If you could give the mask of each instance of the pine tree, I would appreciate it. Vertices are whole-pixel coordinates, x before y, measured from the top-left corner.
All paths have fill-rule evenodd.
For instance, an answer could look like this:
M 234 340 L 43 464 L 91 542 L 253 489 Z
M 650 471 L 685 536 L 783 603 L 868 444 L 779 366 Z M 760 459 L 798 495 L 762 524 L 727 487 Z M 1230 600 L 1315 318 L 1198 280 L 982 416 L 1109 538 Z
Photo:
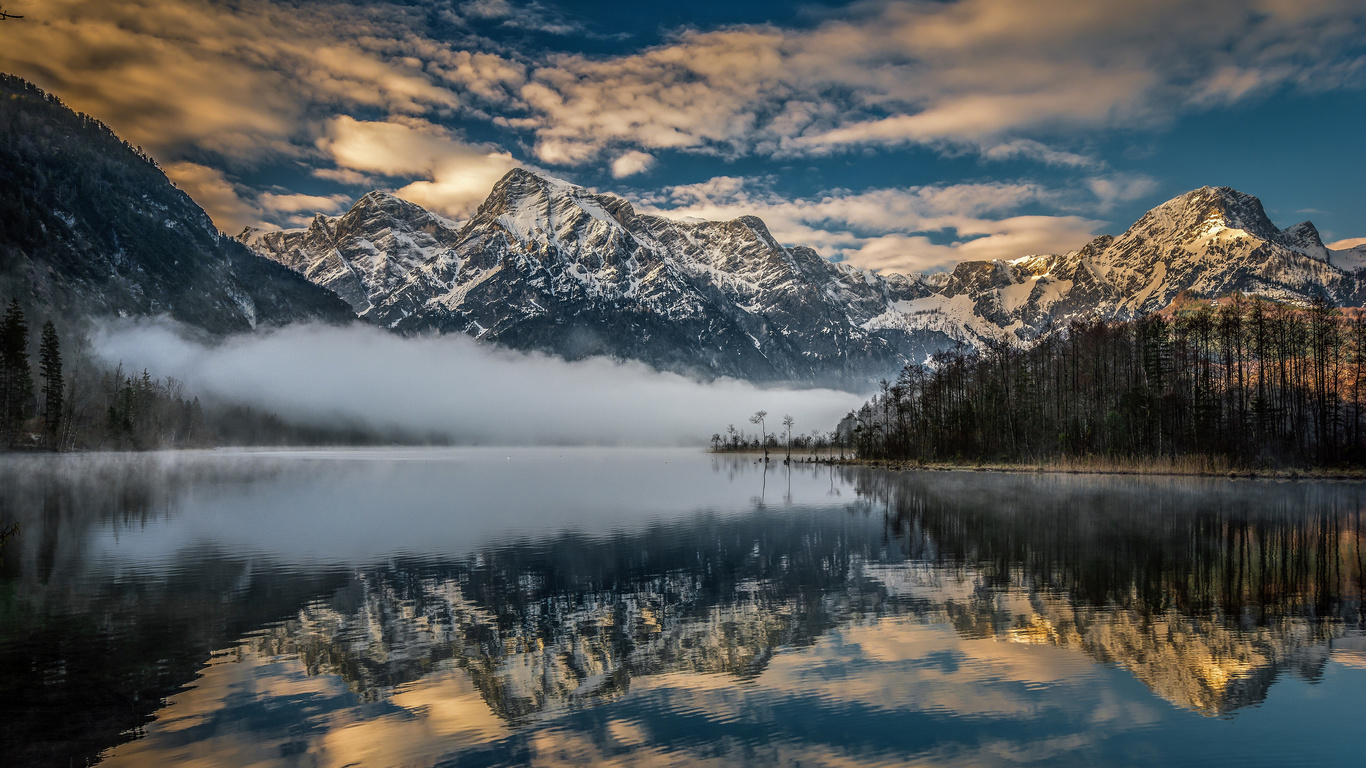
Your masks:
M 44 439 L 49 447 L 58 448 L 63 409 L 64 382 L 58 335 L 52 321 L 46 321 L 42 328 L 39 354 L 40 368 L 43 379 L 43 413 L 42 428 Z
M 0 444 L 11 446 L 16 444 L 24 423 L 31 413 L 33 385 L 28 356 L 28 325 L 17 299 L 12 299 L 0 327 Z

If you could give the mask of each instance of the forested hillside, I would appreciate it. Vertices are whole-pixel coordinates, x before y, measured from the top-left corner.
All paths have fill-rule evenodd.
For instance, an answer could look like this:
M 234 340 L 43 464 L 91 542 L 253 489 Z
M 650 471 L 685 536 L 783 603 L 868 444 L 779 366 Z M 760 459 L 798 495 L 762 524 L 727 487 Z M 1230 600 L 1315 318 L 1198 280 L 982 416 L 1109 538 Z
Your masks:
M 937 462 L 970 461 L 1034 462 L 1081 457 L 1132 459 L 1200 457 L 1239 467 L 1359 465 L 1366 461 L 1366 317 L 1358 310 L 1339 310 L 1320 300 L 1305 308 L 1237 296 L 1219 303 L 1204 300 L 1128 322 L 1075 323 L 1065 332 L 1023 349 L 999 342 L 980 352 L 958 350 L 941 353 L 929 367 L 907 366 L 895 383 L 890 382 L 843 425 L 863 458 Z
M 165 315 L 218 334 L 307 319 L 347 322 L 353 317 L 348 306 L 328 290 L 313 285 L 289 269 L 254 254 L 218 230 L 205 212 L 186 194 L 174 186 L 147 155 L 123 142 L 104 123 L 73 111 L 32 84 L 10 75 L 0 75 L 0 298 L 16 297 L 32 316 L 72 318 L 105 315 Z

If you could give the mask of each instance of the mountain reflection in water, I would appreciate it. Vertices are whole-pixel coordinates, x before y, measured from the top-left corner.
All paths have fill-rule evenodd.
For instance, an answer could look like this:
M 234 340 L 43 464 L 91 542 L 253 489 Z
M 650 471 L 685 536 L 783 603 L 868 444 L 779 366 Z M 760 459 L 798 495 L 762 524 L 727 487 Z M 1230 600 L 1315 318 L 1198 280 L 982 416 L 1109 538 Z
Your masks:
M 542 449 L 149 455 L 0 459 L 0 518 L 20 520 L 23 531 L 0 556 L 0 737 L 17 763 L 62 765 L 100 755 L 110 764 L 444 765 L 629 763 L 876 764 L 915 760 L 932 764 L 1305 762 L 1353 755 L 1366 704 L 1362 506 L 1366 488 L 1358 484 L 920 472 L 756 464 L 752 457 L 681 452 Z

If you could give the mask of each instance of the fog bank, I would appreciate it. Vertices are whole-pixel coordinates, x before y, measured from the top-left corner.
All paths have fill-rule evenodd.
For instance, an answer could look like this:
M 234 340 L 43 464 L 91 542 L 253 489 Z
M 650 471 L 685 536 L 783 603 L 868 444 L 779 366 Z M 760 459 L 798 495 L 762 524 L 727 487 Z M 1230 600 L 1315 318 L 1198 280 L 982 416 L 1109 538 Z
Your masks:
M 211 343 L 196 338 L 188 329 L 168 321 L 119 321 L 99 328 L 92 337 L 95 352 L 105 363 L 182 379 L 195 395 L 267 409 L 292 422 L 314 425 L 359 424 L 374 428 L 441 434 L 460 444 L 704 445 L 729 424 L 755 432 L 747 417 L 759 409 L 769 411 L 768 430 L 779 431 L 784 413 L 795 417 L 794 432 L 827 431 L 866 398 L 829 389 L 767 389 L 728 378 L 705 384 L 636 363 L 619 363 L 601 357 L 571 363 L 542 354 L 516 352 L 481 344 L 465 336 L 403 338 L 369 326 L 302 325 L 237 336 Z

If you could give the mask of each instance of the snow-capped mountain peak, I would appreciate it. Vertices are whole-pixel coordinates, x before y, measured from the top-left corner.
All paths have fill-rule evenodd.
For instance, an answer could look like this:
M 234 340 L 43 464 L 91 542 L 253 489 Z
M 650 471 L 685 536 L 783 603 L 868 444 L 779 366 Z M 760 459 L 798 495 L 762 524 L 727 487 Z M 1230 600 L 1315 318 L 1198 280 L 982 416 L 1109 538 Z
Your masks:
M 339 292 L 366 319 L 401 332 L 460 332 L 515 347 L 551 351 L 570 358 L 599 354 L 644 361 L 661 368 L 709 376 L 726 375 L 765 381 L 796 381 L 861 387 L 964 336 L 957 321 L 931 329 L 907 321 L 898 304 L 933 296 L 919 278 L 884 277 L 833 264 L 809 248 L 781 246 L 760 219 L 748 215 L 724 222 L 674 220 L 639 213 L 624 199 L 519 168 L 501 178 L 470 220 L 457 229 L 435 226 L 429 213 L 389 196 L 367 195 L 343 216 L 318 218 L 306 229 L 275 233 L 245 232 L 242 238 L 256 250 Z
M 1145 214 L 1131 229 L 1139 229 L 1149 236 L 1185 242 L 1216 236 L 1223 232 L 1243 233 L 1267 240 L 1273 239 L 1279 230 L 1267 217 L 1259 199 L 1227 187 L 1207 187 L 1194 190 L 1169 200 Z
M 271 232 L 248 227 L 238 238 L 259 254 L 277 261 L 300 272 L 315 283 L 331 289 L 349 303 L 358 315 L 364 317 L 373 307 L 375 298 L 392 290 L 416 267 L 433 259 L 455 235 L 459 225 L 405 200 L 384 192 L 371 192 L 358 199 L 350 210 L 339 216 L 316 215 L 306 228 Z
M 1328 250 L 1309 221 L 1281 231 L 1268 219 L 1259 199 L 1226 187 L 1202 187 L 1157 205 L 1120 236 L 1101 235 L 1072 253 L 1025 255 L 1014 260 L 962 262 L 950 273 L 930 277 L 879 274 L 826 260 L 810 248 L 782 246 L 759 218 L 745 215 L 729 221 L 677 219 L 638 213 L 626 199 L 518 168 L 501 178 L 470 220 L 458 225 L 391 195 L 370 192 L 339 217 L 318 216 L 304 229 L 273 233 L 247 231 L 241 238 L 256 250 L 341 293 L 364 319 L 404 332 L 461 332 L 514 347 L 549 351 L 571 358 L 600 353 L 696 374 L 862 387 L 946 347 L 1004 337 L 1023 343 L 1065 327 L 1070 320 L 1094 317 L 1126 319 L 1164 308 L 1182 293 L 1213 296 L 1241 291 L 1294 302 L 1325 294 L 1343 303 L 1360 303 L 1360 279 L 1350 272 L 1366 264 L 1366 249 Z
M 1325 246 L 1317 229 L 1311 221 L 1305 221 L 1281 231 L 1279 241 L 1286 246 L 1312 257 L 1327 262 L 1330 257 L 1330 252 Z

